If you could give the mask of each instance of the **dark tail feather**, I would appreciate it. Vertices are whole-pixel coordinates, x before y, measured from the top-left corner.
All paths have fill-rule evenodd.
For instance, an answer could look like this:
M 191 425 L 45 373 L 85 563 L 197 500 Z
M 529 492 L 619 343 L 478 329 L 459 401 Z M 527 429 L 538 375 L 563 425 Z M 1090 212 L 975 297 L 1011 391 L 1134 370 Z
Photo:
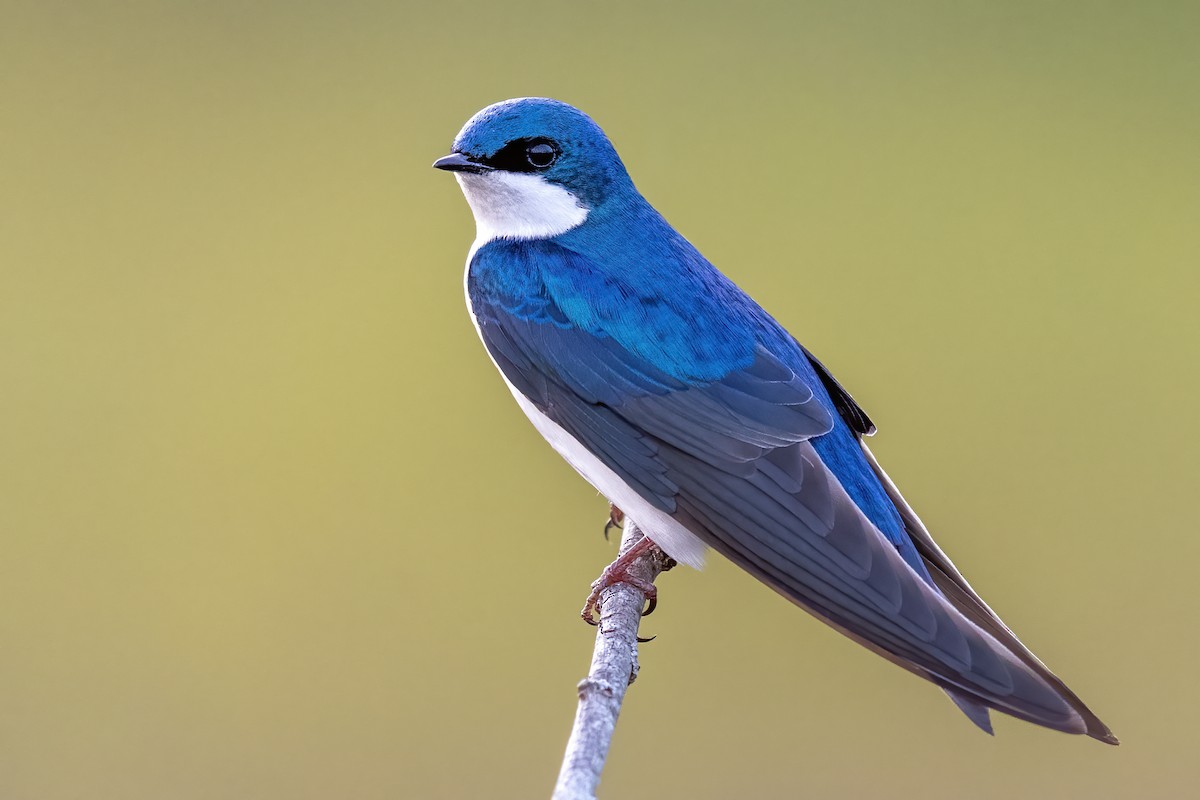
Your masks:
M 989 735 L 994 735 L 988 707 L 956 691 L 946 689 L 946 693 L 959 709 L 978 727 Z
M 1086 735 L 1108 744 L 1116 745 L 1120 742 L 1107 726 L 1055 675 L 1027 648 L 979 596 L 935 542 L 919 518 L 905 500 L 864 443 L 863 451 L 900 514 L 938 589 L 963 615 L 995 638 L 1015 656 L 1052 687 L 1080 716 L 1084 722 Z M 954 692 L 949 692 L 957 705 L 978 725 L 978 721 Z M 977 702 L 967 698 L 966 703 L 978 706 Z

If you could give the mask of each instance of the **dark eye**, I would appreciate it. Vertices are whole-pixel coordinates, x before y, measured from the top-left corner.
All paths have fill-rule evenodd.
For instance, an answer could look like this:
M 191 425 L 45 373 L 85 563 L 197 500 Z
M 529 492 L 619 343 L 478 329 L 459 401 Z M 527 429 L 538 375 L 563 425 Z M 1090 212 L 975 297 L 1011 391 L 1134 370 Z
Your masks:
M 544 169 L 550 167 L 556 160 L 558 156 L 558 151 L 551 143 L 544 141 L 536 141 L 531 143 L 526 147 L 525 154 L 526 159 L 531 166 L 537 169 Z

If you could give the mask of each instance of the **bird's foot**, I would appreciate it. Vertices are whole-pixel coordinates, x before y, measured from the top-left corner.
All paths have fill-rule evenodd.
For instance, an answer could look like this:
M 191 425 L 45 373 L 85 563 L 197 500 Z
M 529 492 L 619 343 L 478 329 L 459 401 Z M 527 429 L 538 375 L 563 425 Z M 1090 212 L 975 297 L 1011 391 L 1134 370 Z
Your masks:
M 610 512 L 609 517 L 604 526 L 603 533 L 605 540 L 609 542 L 609 533 L 611 528 L 615 527 L 621 529 L 623 525 L 625 515 L 621 510 L 614 505 L 610 503 Z
M 641 591 L 645 597 L 647 605 L 641 615 L 646 616 L 655 611 L 657 600 L 657 590 L 653 583 L 641 579 L 629 574 L 629 568 L 636 559 L 648 550 L 657 546 L 648 538 L 644 537 L 604 569 L 598 579 L 592 583 L 590 593 L 581 612 L 581 618 L 590 625 L 598 625 L 593 612 L 599 611 L 601 594 L 607 588 L 618 583 L 624 583 Z

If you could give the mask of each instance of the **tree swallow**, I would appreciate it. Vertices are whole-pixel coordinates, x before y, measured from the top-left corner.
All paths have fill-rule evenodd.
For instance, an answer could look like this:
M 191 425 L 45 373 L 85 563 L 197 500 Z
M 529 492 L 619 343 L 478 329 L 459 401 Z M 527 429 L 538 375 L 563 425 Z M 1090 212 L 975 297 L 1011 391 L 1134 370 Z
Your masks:
M 811 614 L 890 661 L 940 686 L 976 725 L 991 733 L 990 708 L 1049 728 L 1117 744 L 1116 736 L 1010 630 L 969 585 L 889 479 L 863 441 L 875 428 L 865 412 L 822 364 L 763 309 L 709 262 L 640 195 L 603 130 L 581 111 L 554 99 L 522 98 L 491 105 L 470 119 L 454 141 L 453 152 L 433 165 L 455 174 L 475 218 L 478 233 L 468 255 L 465 286 L 469 310 L 482 342 L 522 410 L 558 453 L 670 557 L 697 568 L 707 548 L 714 549 Z

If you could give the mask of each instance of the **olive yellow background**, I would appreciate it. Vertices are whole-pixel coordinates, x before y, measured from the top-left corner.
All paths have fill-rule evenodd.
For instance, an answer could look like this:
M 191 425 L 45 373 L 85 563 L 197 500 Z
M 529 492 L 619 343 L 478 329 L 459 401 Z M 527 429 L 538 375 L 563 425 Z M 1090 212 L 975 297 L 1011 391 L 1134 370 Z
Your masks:
M 599 536 L 607 506 L 532 432 L 484 355 L 462 307 L 462 268 L 474 225 L 452 177 L 429 168 L 472 112 L 504 97 L 547 94 L 583 107 L 608 130 L 642 191 L 677 227 L 817 352 L 881 426 L 872 446 L 958 565 L 1028 644 L 1123 738 L 1119 749 L 997 717 L 995 739 L 976 731 L 941 693 L 828 630 L 722 561 L 664 575 L 660 603 L 602 784 L 602 797 L 1175 798 L 1197 791 L 1200 699 L 1199 462 L 1200 5 L 1184 2 L 604 2 L 0 2 L 0 799 L 531 798 L 549 796 L 593 639 L 576 615 L 590 582 L 616 551 Z

